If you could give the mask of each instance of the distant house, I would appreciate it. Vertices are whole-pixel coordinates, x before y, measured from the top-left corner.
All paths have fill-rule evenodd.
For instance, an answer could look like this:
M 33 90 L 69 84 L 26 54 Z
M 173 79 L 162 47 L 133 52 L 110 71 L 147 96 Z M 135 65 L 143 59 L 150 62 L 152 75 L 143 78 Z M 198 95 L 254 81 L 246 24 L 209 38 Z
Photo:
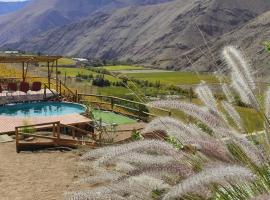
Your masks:
M 8 54 L 19 54 L 19 51 L 6 51 L 3 53 Z
M 84 58 L 71 58 L 74 60 L 80 62 L 88 62 L 88 59 Z

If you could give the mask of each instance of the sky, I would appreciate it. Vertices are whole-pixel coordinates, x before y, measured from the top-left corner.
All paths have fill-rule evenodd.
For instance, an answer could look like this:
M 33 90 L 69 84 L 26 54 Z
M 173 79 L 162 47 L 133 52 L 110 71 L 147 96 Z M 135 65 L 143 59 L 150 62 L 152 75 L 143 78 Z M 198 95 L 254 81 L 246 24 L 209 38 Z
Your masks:
M 14 2 L 23 1 L 27 1 L 25 0 L 0 0 L 0 2 Z

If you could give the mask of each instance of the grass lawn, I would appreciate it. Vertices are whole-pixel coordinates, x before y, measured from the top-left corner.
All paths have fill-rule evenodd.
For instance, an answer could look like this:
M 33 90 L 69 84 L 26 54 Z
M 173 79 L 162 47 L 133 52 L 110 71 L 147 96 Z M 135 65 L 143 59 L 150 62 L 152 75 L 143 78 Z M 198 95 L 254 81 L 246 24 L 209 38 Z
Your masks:
M 94 76 L 98 75 L 98 73 L 82 68 L 71 68 L 63 67 L 59 67 L 58 69 L 61 73 L 62 76 L 66 75 L 65 74 L 65 72 L 67 76 L 74 77 L 79 74 L 88 75 L 92 74 Z M 110 81 L 119 81 L 121 80 L 112 76 L 106 75 L 105 74 L 105 78 L 109 80 Z M 43 70 L 48 70 L 45 68 L 43 68 Z
M 111 112 L 104 111 L 98 110 L 93 110 L 93 114 L 95 119 L 97 120 L 101 120 L 100 119 L 107 124 L 115 124 L 119 125 L 126 124 L 132 124 L 136 123 L 136 120 L 130 118 L 123 115 L 118 114 Z
M 141 70 L 146 69 L 142 66 L 138 66 L 122 65 L 114 65 L 110 66 L 99 67 L 97 68 L 102 68 L 107 70 L 110 71 L 114 71 L 129 70 Z
M 181 85 L 198 84 L 202 80 L 206 81 L 208 83 L 218 83 L 218 80 L 212 75 L 204 74 L 200 74 L 199 77 L 196 73 L 186 72 L 159 72 L 157 73 L 138 73 L 128 74 L 128 76 L 138 79 L 147 80 L 153 82 L 159 81 L 164 84 L 173 85 Z
M 76 63 L 77 62 L 70 58 L 62 58 L 58 60 L 58 65 L 75 65 Z

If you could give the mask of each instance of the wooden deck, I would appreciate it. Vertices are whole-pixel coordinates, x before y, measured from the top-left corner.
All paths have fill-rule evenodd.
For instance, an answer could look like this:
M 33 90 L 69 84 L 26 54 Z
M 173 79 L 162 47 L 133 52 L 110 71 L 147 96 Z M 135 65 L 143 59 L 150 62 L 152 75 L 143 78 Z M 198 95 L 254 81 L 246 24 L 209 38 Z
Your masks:
M 29 124 L 36 124 L 49 123 L 57 121 L 60 121 L 61 124 L 68 125 L 74 125 L 91 122 L 92 120 L 83 116 L 79 114 L 71 114 L 67 115 L 58 116 L 40 117 L 32 117 L 28 118 L 18 117 L 0 116 L 0 134 L 10 133 L 14 133 L 15 131 L 15 127 L 26 125 L 25 124 L 26 121 Z

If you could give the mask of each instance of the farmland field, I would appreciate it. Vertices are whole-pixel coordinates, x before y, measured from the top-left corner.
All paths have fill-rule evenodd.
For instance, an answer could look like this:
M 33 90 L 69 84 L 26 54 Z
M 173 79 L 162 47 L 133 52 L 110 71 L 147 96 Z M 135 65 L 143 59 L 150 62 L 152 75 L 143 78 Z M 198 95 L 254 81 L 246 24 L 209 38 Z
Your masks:
M 186 72 L 157 72 L 153 73 L 138 73 L 126 74 L 130 77 L 132 77 L 136 79 L 147 80 L 151 82 L 154 82 L 159 81 L 164 84 L 182 85 L 196 84 L 200 83 L 201 80 L 203 80 L 208 83 L 218 83 L 218 80 L 213 75 L 203 74 L 197 75 L 196 73 Z
M 203 74 L 198 76 L 194 73 L 184 72 L 156 72 L 152 73 L 142 73 L 128 74 L 128 76 L 133 77 L 137 79 L 143 80 L 147 80 L 153 82 L 160 80 L 162 84 L 169 85 L 181 85 L 188 84 L 186 85 L 199 84 L 200 80 L 204 80 L 209 83 L 214 83 L 214 84 L 218 82 L 215 77 L 211 75 Z M 78 82 L 73 86 L 69 86 L 73 89 L 84 88 L 88 89 L 91 93 L 115 96 L 122 97 L 128 97 L 135 96 L 132 91 L 124 87 L 115 86 L 105 87 L 100 87 L 92 86 L 87 80 L 82 82 Z M 263 121 L 255 110 L 249 108 L 241 107 L 236 107 L 243 119 L 246 128 L 248 132 L 259 131 L 263 129 Z M 98 73 L 82 68 L 69 68 L 59 67 L 62 77 L 66 72 L 67 76 L 74 77 L 78 74 L 90 75 L 91 74 L 95 76 L 99 74 Z M 21 77 L 21 72 L 20 67 L 9 67 L 5 65 L 0 65 L 0 69 L 1 77 Z M 147 95 L 148 93 L 157 92 L 152 90 L 164 90 L 164 88 L 159 89 L 148 87 L 138 88 L 141 92 L 140 93 Z M 105 78 L 111 81 L 120 81 L 120 79 L 114 77 L 109 75 L 105 75 Z M 174 112 L 174 117 L 187 118 L 180 112 Z M 202 105 L 198 99 L 194 98 L 193 103 Z M 44 67 L 40 68 L 44 73 L 48 69 Z M 30 76 L 34 74 L 29 73 L 29 77 Z
M 130 70 L 143 70 L 147 68 L 140 66 L 123 65 L 122 65 L 114 65 L 110 66 L 98 67 L 100 69 L 102 68 L 107 70 L 110 71 L 115 71 Z

